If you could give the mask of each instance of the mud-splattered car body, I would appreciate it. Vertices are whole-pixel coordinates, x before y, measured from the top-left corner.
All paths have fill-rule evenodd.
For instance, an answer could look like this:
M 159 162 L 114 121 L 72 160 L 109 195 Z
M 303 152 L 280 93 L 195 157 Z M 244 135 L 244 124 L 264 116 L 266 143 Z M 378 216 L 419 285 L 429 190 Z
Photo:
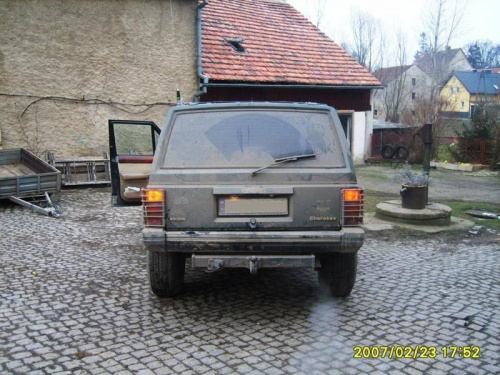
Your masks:
M 363 242 L 364 232 L 362 228 L 363 192 L 358 188 L 353 163 L 336 110 L 325 105 L 280 103 L 226 103 L 222 104 L 201 104 L 177 106 L 169 112 L 159 138 L 146 189 L 142 190 L 145 224 L 142 234 L 145 246 L 149 253 L 149 275 L 153 292 L 161 296 L 172 296 L 181 292 L 185 258 L 191 258 L 191 265 L 213 271 L 231 267 L 249 268 L 252 273 L 263 267 L 310 267 L 320 270 L 320 281 L 331 288 L 332 295 L 348 296 L 354 284 L 357 260 L 356 254 Z

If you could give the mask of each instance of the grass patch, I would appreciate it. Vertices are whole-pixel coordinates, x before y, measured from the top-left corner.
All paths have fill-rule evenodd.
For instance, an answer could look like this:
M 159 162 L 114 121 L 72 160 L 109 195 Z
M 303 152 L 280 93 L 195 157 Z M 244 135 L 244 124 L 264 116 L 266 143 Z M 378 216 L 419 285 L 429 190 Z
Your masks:
M 451 151 L 451 147 L 448 145 L 439 145 L 437 149 L 437 161 L 440 162 L 455 162 L 455 158 Z
M 469 202 L 447 201 L 442 202 L 438 202 L 450 206 L 452 209 L 452 216 L 462 218 L 473 222 L 478 225 L 497 230 L 500 230 L 500 219 L 482 219 L 471 216 L 465 213 L 465 211 L 474 209 L 477 210 L 481 210 L 489 212 L 500 212 L 500 205 L 488 203 Z
M 365 212 L 370 213 L 374 213 L 376 209 L 376 205 L 381 202 L 398 199 L 400 198 L 399 196 L 391 194 L 384 194 L 379 192 L 367 191 L 365 189 L 364 202 L 364 206 Z
M 380 174 L 368 173 L 360 173 L 360 175 L 366 178 L 371 178 L 381 180 L 389 180 L 390 178 L 388 176 Z

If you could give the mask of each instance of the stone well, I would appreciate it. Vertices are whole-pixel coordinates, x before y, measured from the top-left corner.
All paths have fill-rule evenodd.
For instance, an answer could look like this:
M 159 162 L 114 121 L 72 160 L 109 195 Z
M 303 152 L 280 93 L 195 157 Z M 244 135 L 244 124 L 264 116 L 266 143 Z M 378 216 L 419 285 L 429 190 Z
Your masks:
M 451 224 L 451 217 L 452 209 L 448 206 L 436 203 L 429 204 L 423 209 L 410 209 L 402 208 L 400 200 L 392 200 L 377 204 L 376 209 L 376 216 L 381 219 L 391 221 L 409 224 L 424 225 L 446 226 Z

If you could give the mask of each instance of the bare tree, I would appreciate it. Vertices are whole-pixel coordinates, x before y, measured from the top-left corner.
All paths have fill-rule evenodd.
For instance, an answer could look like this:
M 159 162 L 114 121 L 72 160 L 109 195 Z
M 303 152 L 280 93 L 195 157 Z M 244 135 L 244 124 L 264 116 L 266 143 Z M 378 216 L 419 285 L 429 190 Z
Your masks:
M 351 15 L 350 19 L 352 38 L 352 43 L 348 45 L 348 52 L 362 65 L 370 71 L 374 71 L 376 68 L 381 66 L 381 53 L 380 45 L 383 38 L 382 35 L 380 22 L 368 13 L 355 8 L 351 9 Z
M 395 58 L 396 66 L 392 67 L 391 75 L 395 77 L 380 94 L 383 95 L 382 103 L 386 117 L 386 121 L 395 122 L 399 122 L 401 115 L 406 108 L 411 97 L 413 89 L 412 84 L 408 81 L 407 72 L 408 68 L 407 63 L 406 38 L 402 31 L 399 29 L 396 39 L 397 43 L 396 44 Z M 380 76 L 379 79 L 386 81 L 387 77 Z M 387 72 L 388 70 L 381 69 L 380 72 Z
M 446 133 L 446 129 L 452 126 L 453 120 L 445 117 L 441 116 L 441 111 L 449 99 L 438 96 L 431 101 L 431 97 L 419 96 L 413 103 L 413 108 L 411 112 L 407 111 L 402 115 L 402 122 L 415 126 L 414 136 L 422 125 L 428 123 L 432 123 L 432 136 L 433 142 L 431 150 L 431 157 L 435 157 L 439 146 L 441 137 Z M 417 155 L 417 159 L 420 160 L 423 150 L 423 146 L 422 142 L 414 137 L 413 152 Z
M 429 39 L 430 49 L 429 49 L 431 64 L 431 77 L 435 83 L 432 88 L 430 94 L 430 98 L 431 102 L 435 102 L 439 92 L 441 82 L 440 79 L 443 67 L 438 64 L 437 59 L 437 55 L 439 51 L 445 49 L 458 34 L 461 22 L 465 13 L 465 5 L 464 0 L 428 0 L 427 9 L 423 20 Z
M 326 4 L 326 0 L 308 0 L 308 3 L 311 15 L 308 18 L 314 23 L 316 27 L 320 28 L 324 26 L 325 26 Z
M 326 14 L 326 0 L 307 0 L 302 3 L 306 3 L 307 9 L 302 12 L 309 20 L 312 23 L 318 28 L 324 28 L 328 24 L 328 20 Z M 292 3 L 290 0 L 286 2 Z

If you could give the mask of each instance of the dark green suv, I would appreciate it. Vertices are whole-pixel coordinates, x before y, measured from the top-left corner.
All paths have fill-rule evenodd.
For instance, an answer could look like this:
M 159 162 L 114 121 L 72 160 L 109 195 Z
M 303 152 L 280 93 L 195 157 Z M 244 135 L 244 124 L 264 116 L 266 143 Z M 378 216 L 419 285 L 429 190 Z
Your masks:
M 333 296 L 349 296 L 355 282 L 357 263 L 357 253 L 363 242 L 363 191 L 358 188 L 353 163 L 336 110 L 325 105 L 286 103 L 238 103 L 210 104 L 179 105 L 169 111 L 161 133 L 153 123 L 117 121 L 110 121 L 113 198 L 115 204 L 142 203 L 145 227 L 142 232 L 149 259 L 148 268 L 150 284 L 153 292 L 160 297 L 172 297 L 182 292 L 186 258 L 191 258 L 191 266 L 214 271 L 232 267 L 246 268 L 255 274 L 260 268 L 279 267 L 306 267 L 319 270 L 319 282 L 328 287 Z

